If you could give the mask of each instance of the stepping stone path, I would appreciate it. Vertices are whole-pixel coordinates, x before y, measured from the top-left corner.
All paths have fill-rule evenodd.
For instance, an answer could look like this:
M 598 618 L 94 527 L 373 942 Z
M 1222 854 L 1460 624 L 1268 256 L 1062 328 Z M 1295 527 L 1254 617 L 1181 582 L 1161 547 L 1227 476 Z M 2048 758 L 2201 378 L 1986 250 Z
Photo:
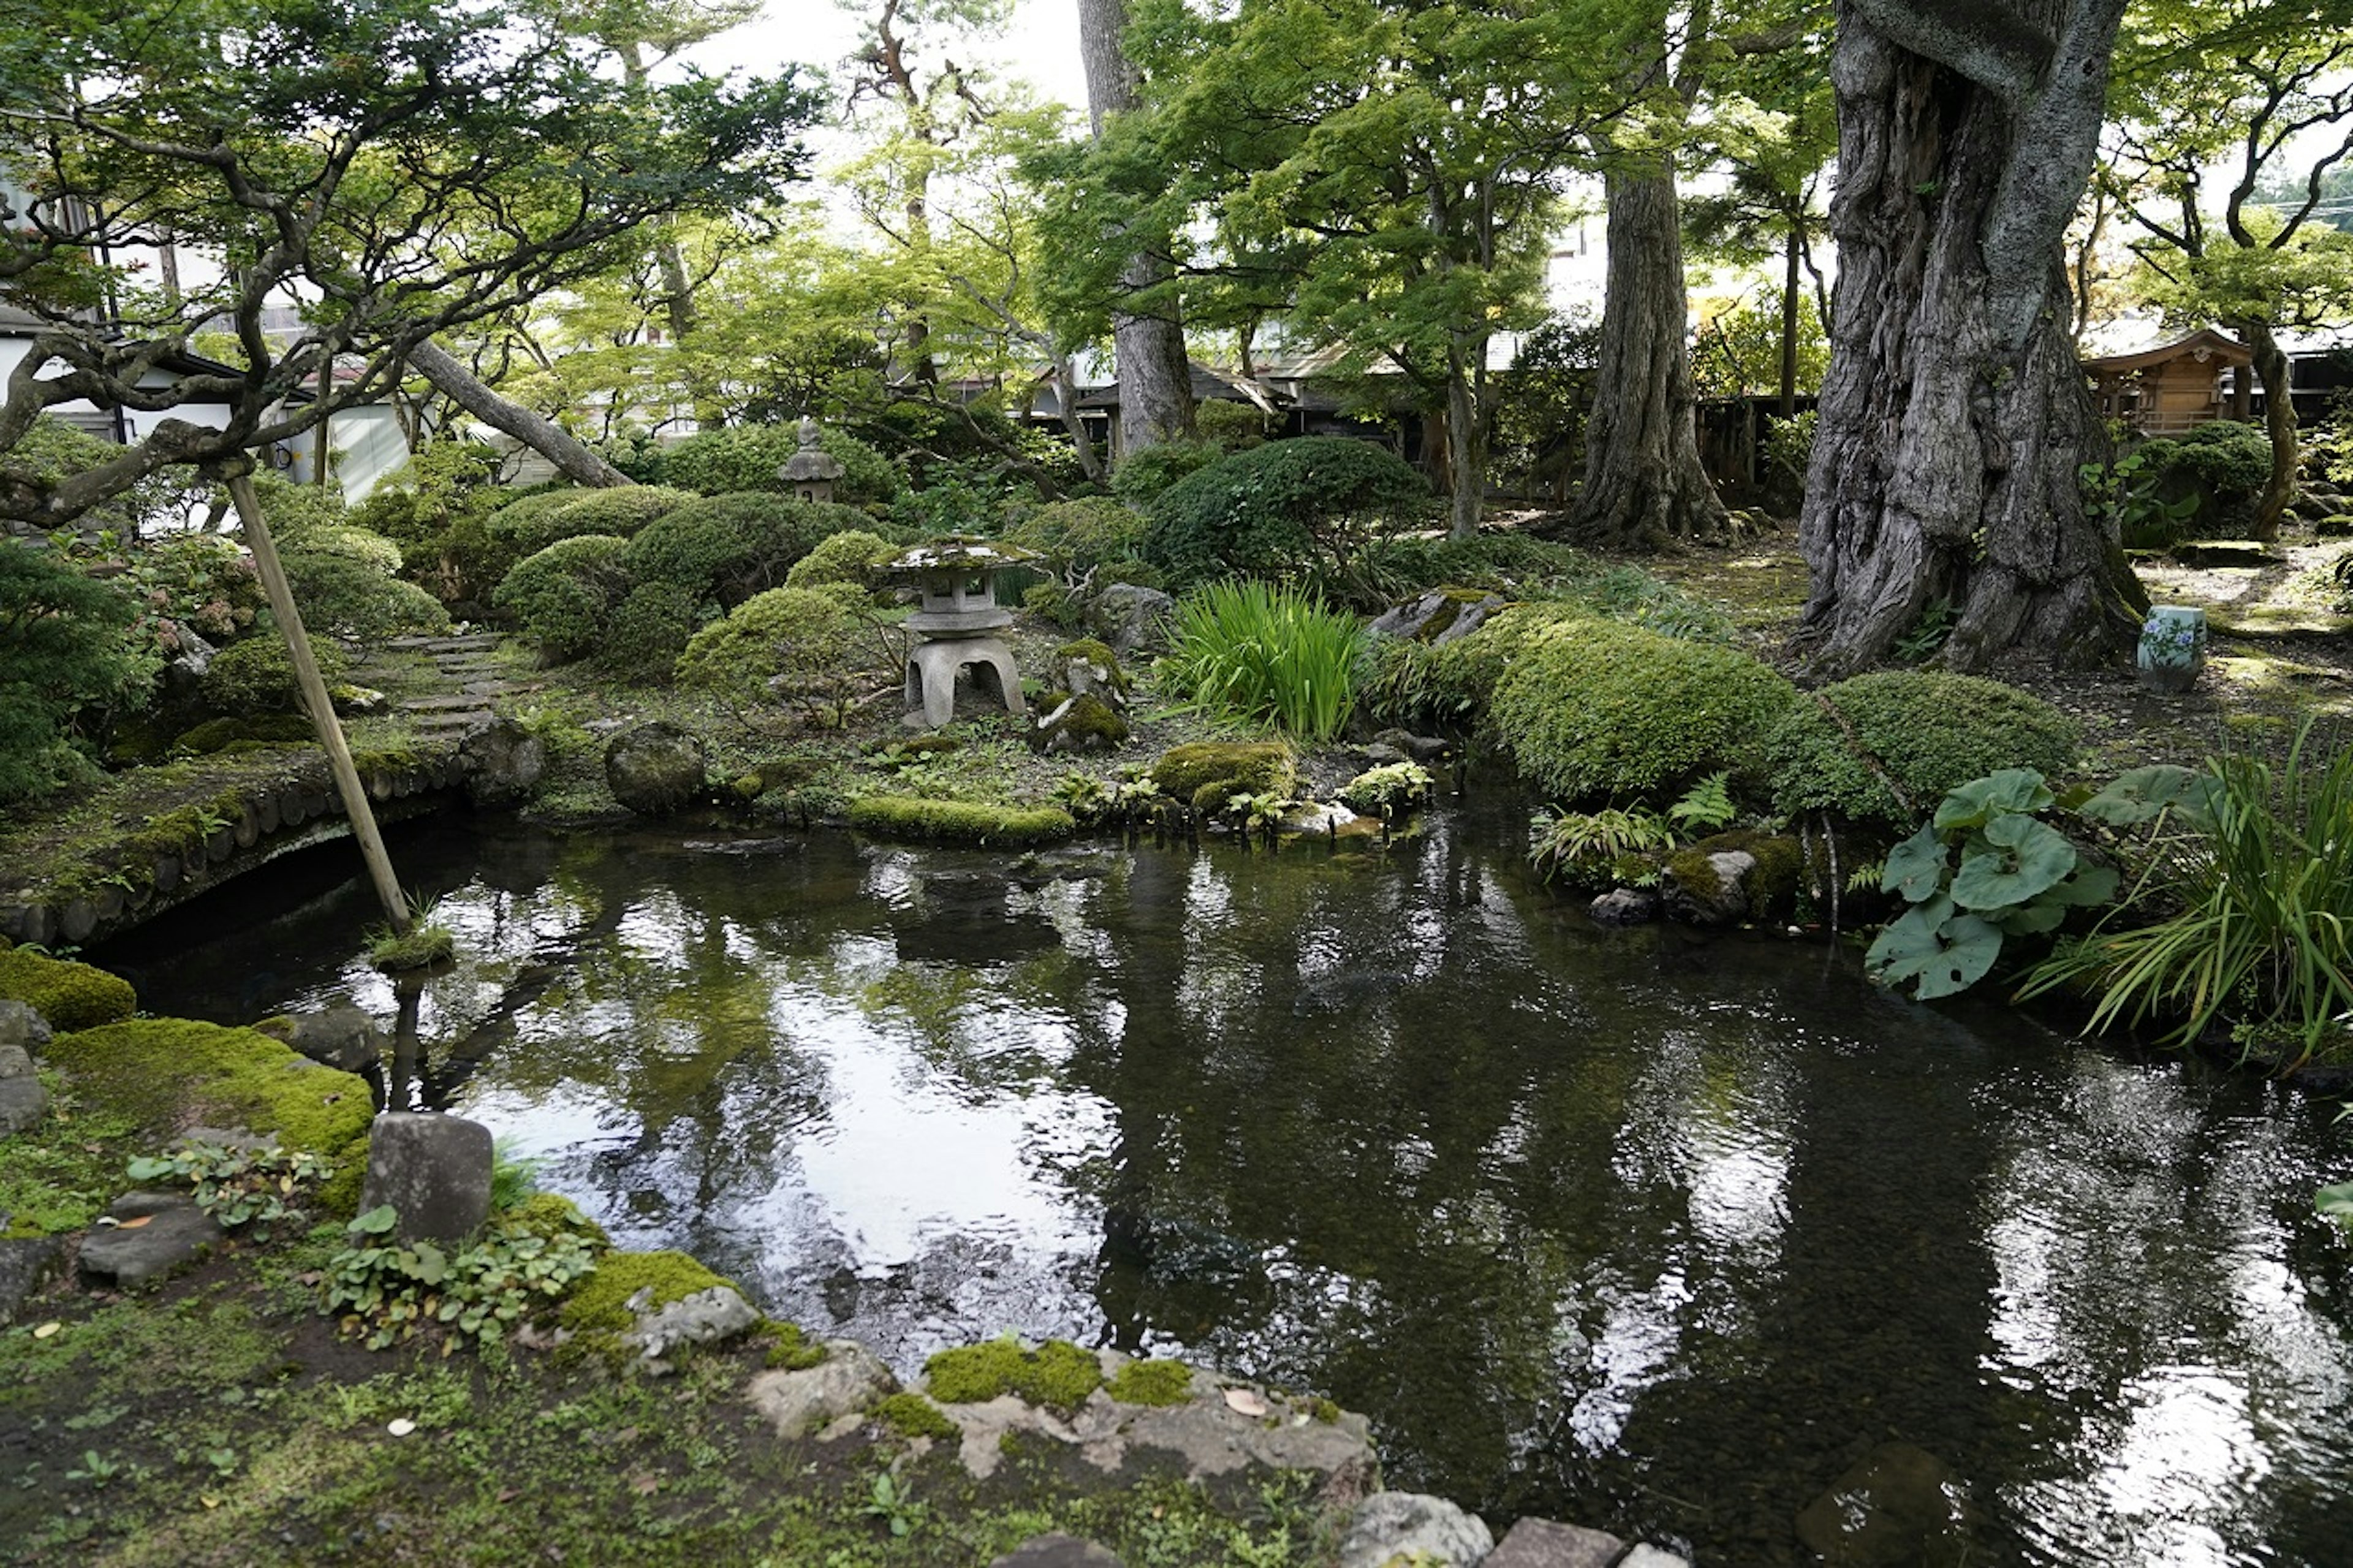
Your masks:
M 491 720 L 496 701 L 541 689 L 539 682 L 513 680 L 508 668 L 492 655 L 503 640 L 494 633 L 440 637 L 415 637 L 389 639 L 383 647 L 389 651 L 425 654 L 440 683 L 448 689 L 438 694 L 406 698 L 396 710 L 409 718 L 423 741 L 452 740 Z

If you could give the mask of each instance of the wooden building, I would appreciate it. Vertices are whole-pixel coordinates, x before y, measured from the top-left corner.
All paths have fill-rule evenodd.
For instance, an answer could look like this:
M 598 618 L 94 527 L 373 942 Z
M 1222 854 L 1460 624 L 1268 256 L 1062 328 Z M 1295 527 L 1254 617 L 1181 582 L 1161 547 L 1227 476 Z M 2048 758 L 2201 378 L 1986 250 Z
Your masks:
M 2145 349 L 2082 360 L 2083 369 L 2091 381 L 2101 415 L 2146 436 L 2172 435 L 2230 414 L 2236 396 L 2243 417 L 2246 405 L 2240 390 L 2252 382 L 2251 352 L 2242 342 L 2212 329 L 2201 329 L 2178 340 Z

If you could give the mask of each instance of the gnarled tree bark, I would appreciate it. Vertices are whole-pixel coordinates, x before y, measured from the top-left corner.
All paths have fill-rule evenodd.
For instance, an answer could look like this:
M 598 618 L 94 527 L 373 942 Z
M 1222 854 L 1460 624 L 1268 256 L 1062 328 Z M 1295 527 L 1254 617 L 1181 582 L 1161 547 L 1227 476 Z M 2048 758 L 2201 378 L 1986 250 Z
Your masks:
M 2128 639 L 2147 602 L 2108 522 L 2088 510 L 2078 486 L 2079 465 L 2105 457 L 2106 442 L 2072 348 L 2063 233 L 2091 171 L 2122 0 L 2011 0 L 2011 4 L 1841 0 L 1832 73 L 1840 120 L 1840 182 L 1831 214 L 1841 262 L 1826 380 L 1799 536 L 1813 584 L 1797 640 L 1820 674 L 1841 674 L 1877 661 L 1941 599 L 1957 616 L 1940 658 L 1949 668 L 1975 670 L 2010 654 L 2081 666 L 2108 658 Z
M 451 355 L 429 341 L 419 341 L 407 349 L 406 362 L 460 408 L 546 458 L 561 472 L 579 484 L 605 488 L 628 486 L 632 481 L 592 450 L 545 418 L 500 395 Z
M 1119 456 L 1193 435 L 1195 428 L 1195 403 L 1181 322 L 1163 316 L 1113 311 L 1114 359 L 1119 385 Z M 1127 21 L 1127 0 L 1077 0 L 1082 58 L 1087 79 L 1090 118 L 1094 135 L 1100 137 L 1106 116 L 1135 109 L 1139 79 L 1122 46 Z M 1138 244 L 1121 274 L 1122 291 L 1131 299 L 1166 281 L 1171 273 L 1166 260 L 1145 244 Z

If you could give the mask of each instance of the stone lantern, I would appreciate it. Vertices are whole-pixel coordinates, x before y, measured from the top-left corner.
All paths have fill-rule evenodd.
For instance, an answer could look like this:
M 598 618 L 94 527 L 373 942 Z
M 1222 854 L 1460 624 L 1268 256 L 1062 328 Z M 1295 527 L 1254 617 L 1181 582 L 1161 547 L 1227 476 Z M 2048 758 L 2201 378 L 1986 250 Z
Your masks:
M 910 651 L 904 679 L 910 726 L 937 729 L 952 719 L 958 673 L 968 665 L 995 687 L 995 694 L 1015 716 L 1026 711 L 1011 649 L 1000 633 L 1012 621 L 1012 613 L 996 605 L 994 578 L 997 570 L 1032 559 L 1029 552 L 989 541 L 955 537 L 918 545 L 885 564 L 887 574 L 913 580 L 920 595 L 920 608 L 904 624 L 920 639 Z
M 814 416 L 804 416 L 799 425 L 798 451 L 776 471 L 798 501 L 830 502 L 835 484 L 845 472 L 842 462 L 823 450 L 819 443 L 821 426 Z

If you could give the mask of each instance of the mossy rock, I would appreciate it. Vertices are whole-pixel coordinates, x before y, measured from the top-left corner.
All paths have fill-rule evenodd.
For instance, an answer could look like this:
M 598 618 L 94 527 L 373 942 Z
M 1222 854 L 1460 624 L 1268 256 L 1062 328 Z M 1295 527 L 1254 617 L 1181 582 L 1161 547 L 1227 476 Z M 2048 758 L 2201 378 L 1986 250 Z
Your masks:
M 1077 1408 L 1103 1382 L 1100 1362 L 1093 1353 L 1066 1341 L 1050 1340 L 1032 1352 L 1009 1337 L 937 1352 L 924 1363 L 929 1396 L 943 1404 L 981 1403 L 1010 1393 L 1032 1405 L 1067 1412 Z
M 1279 742 L 1216 742 L 1191 743 L 1172 748 L 1154 762 L 1148 774 L 1165 795 L 1173 799 L 1191 799 L 1206 785 L 1227 782 L 1240 785 L 1240 794 L 1287 793 L 1295 777 L 1295 758 L 1288 746 Z
M 22 1001 L 31 1005 L 59 1033 L 88 1029 L 129 1018 L 137 1009 L 136 993 L 129 982 L 92 966 L 16 948 L 0 951 L 0 999 Z
M 848 816 L 851 827 L 881 837 L 985 847 L 1019 847 L 1066 839 L 1077 830 L 1074 819 L 1066 812 L 1053 807 L 1029 807 L 877 794 L 852 802 Z
M 1191 1396 L 1192 1369 L 1180 1361 L 1149 1358 L 1131 1361 L 1123 1365 L 1106 1387 L 1114 1401 L 1133 1405 L 1164 1406 L 1186 1404 Z
M 503 1214 L 508 1226 L 549 1238 L 567 1234 L 584 1237 L 593 1249 L 602 1254 L 611 1248 L 611 1240 L 601 1226 L 590 1218 L 570 1199 L 555 1193 L 543 1191 L 532 1193 Z
M 260 1135 L 275 1135 L 283 1148 L 320 1153 L 335 1169 L 321 1194 L 330 1212 L 349 1213 L 355 1205 L 365 1161 L 366 1133 L 375 1111 L 365 1080 L 309 1061 L 280 1042 L 250 1028 L 231 1028 L 185 1019 L 164 1018 L 121 1021 L 55 1037 L 47 1051 L 47 1061 L 67 1075 L 82 1099 L 134 1120 L 159 1141 L 193 1125 L 240 1127 Z
M 957 1437 L 961 1429 L 930 1400 L 919 1394 L 902 1391 L 886 1396 L 874 1406 L 873 1415 L 881 1424 L 904 1436 L 946 1440 Z
M 1047 752 L 1114 750 L 1125 744 L 1132 733 L 1129 723 L 1114 706 L 1091 692 L 1055 698 L 1032 738 L 1034 745 Z
M 828 1359 L 828 1352 L 823 1343 L 809 1339 L 799 1326 L 786 1321 L 769 1319 L 764 1321 L 762 1331 L 770 1340 L 764 1360 L 765 1367 L 773 1370 L 803 1371 L 821 1364 Z
M 1666 856 L 1662 870 L 1669 905 L 1677 917 L 1704 924 L 1785 921 L 1794 912 L 1804 873 L 1804 852 L 1797 841 L 1789 837 L 1741 829 L 1711 837 Z M 1746 855 L 1755 864 L 1736 887 L 1727 885 L 1713 857 L 1735 853 Z
M 611 1251 L 598 1259 L 594 1271 L 577 1283 L 558 1310 L 561 1326 L 583 1335 L 615 1336 L 631 1328 L 637 1318 L 628 1303 L 639 1289 L 651 1289 L 647 1309 L 659 1308 L 715 1286 L 741 1289 L 685 1253 L 666 1249 L 648 1252 Z

